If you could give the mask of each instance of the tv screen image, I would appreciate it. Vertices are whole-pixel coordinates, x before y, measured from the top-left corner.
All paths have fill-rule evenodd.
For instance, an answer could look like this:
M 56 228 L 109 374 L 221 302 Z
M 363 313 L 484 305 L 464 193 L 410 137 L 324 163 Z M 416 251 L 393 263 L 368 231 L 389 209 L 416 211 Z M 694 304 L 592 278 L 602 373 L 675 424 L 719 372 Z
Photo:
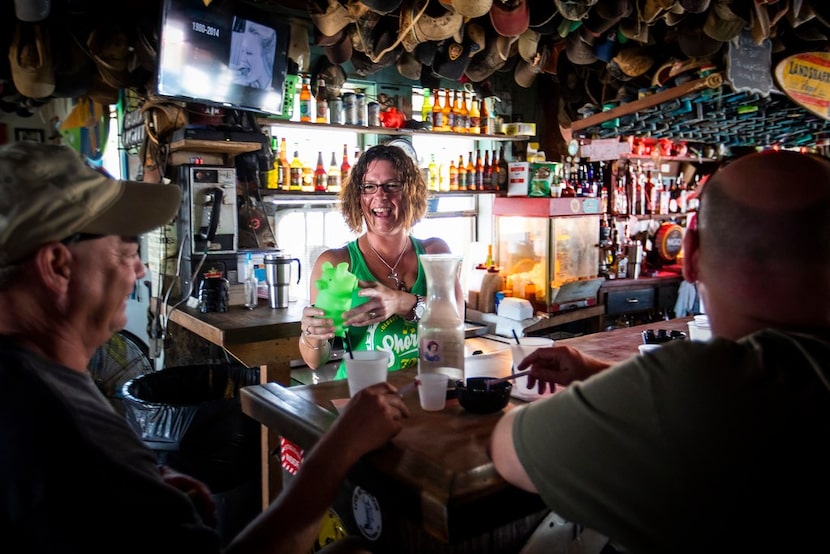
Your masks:
M 252 11 L 249 7 L 226 0 L 215 0 L 207 5 L 201 0 L 165 0 L 161 24 L 159 62 L 157 77 L 157 93 L 163 96 L 273 114 L 282 114 L 284 84 L 287 65 L 287 46 L 290 26 L 265 13 Z

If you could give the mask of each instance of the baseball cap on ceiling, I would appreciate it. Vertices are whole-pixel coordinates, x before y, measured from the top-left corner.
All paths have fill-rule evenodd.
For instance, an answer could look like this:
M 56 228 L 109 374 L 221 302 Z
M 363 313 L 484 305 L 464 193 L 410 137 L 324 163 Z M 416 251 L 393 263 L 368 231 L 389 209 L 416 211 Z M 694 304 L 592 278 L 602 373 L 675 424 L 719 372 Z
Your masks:
M 460 80 L 470 64 L 472 56 L 485 48 L 485 32 L 478 23 L 470 22 L 465 27 L 465 39 L 460 43 L 454 40 L 448 39 L 442 42 L 437 51 L 432 67 L 434 72 L 440 77 L 451 80 Z
M 528 28 L 530 19 L 530 14 L 526 0 L 493 0 L 492 6 L 489 12 L 492 25 L 496 32 L 503 36 L 511 37 L 518 36 Z
M 519 59 L 514 70 L 514 79 L 517 84 L 524 88 L 529 88 L 534 82 L 538 74 L 542 72 L 544 67 L 548 64 L 548 59 L 550 52 L 547 45 L 543 45 L 537 53 L 529 60 L 523 59 Z
M 172 220 L 179 208 L 181 194 L 178 186 L 116 180 L 94 170 L 87 166 L 79 154 L 68 146 L 28 142 L 16 142 L 0 146 L 0 213 L 4 214 L 0 221 L 0 267 L 8 266 L 23 259 L 45 244 L 65 239 L 76 233 L 127 236 L 138 236 L 161 226 Z
M 400 7 L 402 0 L 360 0 L 360 2 L 367 6 L 371 10 L 377 13 L 384 15 L 388 14 L 396 10 Z
M 328 36 L 333 36 L 346 27 L 350 22 L 348 11 L 338 0 L 313 0 L 308 2 L 308 10 L 312 21 L 316 29 L 322 34 Z
M 24 96 L 31 98 L 44 98 L 49 96 L 55 91 L 55 75 L 48 31 L 39 24 L 31 24 L 18 22 L 9 49 L 9 58 L 13 83 L 18 92 Z
M 440 0 L 441 4 L 448 9 L 465 17 L 470 18 L 476 18 L 487 14 L 491 7 L 494 0 Z

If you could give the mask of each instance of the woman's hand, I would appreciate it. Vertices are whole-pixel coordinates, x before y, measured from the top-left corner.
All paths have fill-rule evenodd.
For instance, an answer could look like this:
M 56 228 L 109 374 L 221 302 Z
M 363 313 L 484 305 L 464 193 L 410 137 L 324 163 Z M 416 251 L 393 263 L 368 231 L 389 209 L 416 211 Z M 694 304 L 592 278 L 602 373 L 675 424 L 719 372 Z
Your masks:
M 335 328 L 332 320 L 325 317 L 325 311 L 312 305 L 309 305 L 303 308 L 303 314 L 300 322 L 302 335 L 307 339 L 328 340 L 334 338 Z
M 360 290 L 359 296 L 368 300 L 363 303 L 344 313 L 344 326 L 366 326 L 386 320 L 396 314 L 403 316 L 407 315 L 416 301 L 415 296 L 411 293 L 388 287 L 374 281 L 359 281 Z

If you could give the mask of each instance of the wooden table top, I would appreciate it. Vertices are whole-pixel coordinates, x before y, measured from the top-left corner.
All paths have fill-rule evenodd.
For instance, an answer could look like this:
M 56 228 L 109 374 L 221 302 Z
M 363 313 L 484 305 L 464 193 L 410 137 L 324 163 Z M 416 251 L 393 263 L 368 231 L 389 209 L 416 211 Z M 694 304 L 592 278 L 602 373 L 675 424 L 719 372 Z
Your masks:
M 539 498 L 509 485 L 497 474 L 487 453 L 491 431 L 502 414 L 525 402 L 514 398 L 502 412 L 483 415 L 467 413 L 455 399 L 449 399 L 446 408 L 439 412 L 426 412 L 420 409 L 417 393 L 413 391 L 404 397 L 412 415 L 405 421 L 403 430 L 388 446 L 366 456 L 354 471 L 366 481 L 383 484 L 382 489 L 400 510 L 421 523 L 429 533 L 447 542 L 458 541 L 492 527 L 524 517 L 544 508 Z M 288 388 L 272 383 L 243 388 L 241 398 L 243 411 L 273 431 L 286 437 L 307 451 L 333 422 L 336 416 L 333 400 L 348 398 L 347 381 L 339 380 Z M 592 355 L 611 361 L 619 361 L 637 353 L 637 345 L 642 343 L 642 331 L 649 329 L 685 330 L 688 317 L 557 341 L 575 346 Z M 417 370 L 410 369 L 389 373 L 389 382 L 400 388 L 414 379 Z

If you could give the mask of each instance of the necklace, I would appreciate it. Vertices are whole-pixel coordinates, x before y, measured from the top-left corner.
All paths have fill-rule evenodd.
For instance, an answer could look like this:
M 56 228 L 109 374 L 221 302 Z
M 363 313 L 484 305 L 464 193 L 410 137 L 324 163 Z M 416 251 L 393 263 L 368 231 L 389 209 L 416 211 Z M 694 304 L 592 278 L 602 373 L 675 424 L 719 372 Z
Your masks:
M 390 271 L 389 275 L 387 277 L 395 282 L 395 285 L 398 290 L 406 291 L 407 289 L 405 283 L 399 276 L 397 272 L 397 268 L 407 250 L 409 245 L 409 241 L 407 241 L 393 266 L 386 262 L 386 261 L 371 244 L 367 237 L 367 243 L 369 247 L 375 254 L 378 258 Z

